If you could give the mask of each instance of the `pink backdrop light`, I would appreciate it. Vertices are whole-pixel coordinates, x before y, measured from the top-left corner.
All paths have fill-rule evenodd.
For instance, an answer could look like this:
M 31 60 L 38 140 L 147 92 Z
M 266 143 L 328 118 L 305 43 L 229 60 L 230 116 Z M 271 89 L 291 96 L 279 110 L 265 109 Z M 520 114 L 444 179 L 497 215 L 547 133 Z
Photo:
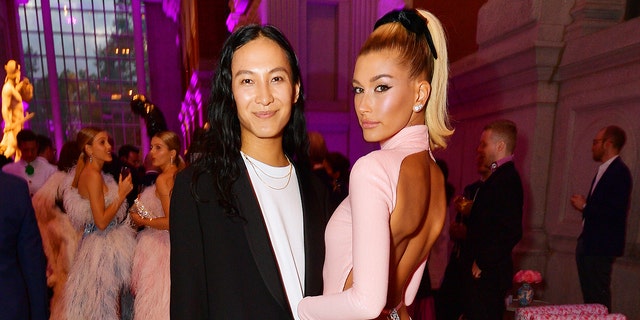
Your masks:
M 231 11 L 226 21 L 227 28 L 229 32 L 233 32 L 234 29 L 238 22 L 240 18 L 246 11 L 249 4 L 249 0 L 233 0 L 229 2 Z

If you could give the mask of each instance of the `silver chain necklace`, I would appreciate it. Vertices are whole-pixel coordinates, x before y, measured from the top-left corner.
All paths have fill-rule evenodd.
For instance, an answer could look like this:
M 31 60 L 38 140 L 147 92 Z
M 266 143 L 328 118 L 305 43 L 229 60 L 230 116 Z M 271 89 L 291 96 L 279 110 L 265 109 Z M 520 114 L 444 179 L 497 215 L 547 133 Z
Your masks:
M 293 167 L 291 161 L 285 156 L 289 164 L 289 170 L 287 174 L 281 177 L 273 176 L 264 171 L 252 161 L 250 157 L 241 151 L 242 156 L 249 162 L 259 180 L 266 186 L 274 190 L 282 190 L 286 188 L 289 184 L 291 179 Z M 272 179 L 279 180 L 287 178 L 285 185 L 281 187 L 275 187 L 266 182 L 261 176 L 260 173 Z

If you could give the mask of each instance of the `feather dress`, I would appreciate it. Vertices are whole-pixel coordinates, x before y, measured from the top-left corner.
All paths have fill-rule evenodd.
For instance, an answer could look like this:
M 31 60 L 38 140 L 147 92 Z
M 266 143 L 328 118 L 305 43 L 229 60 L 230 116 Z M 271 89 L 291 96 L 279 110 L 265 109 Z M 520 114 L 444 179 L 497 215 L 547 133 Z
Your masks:
M 125 201 L 119 208 L 114 218 L 106 229 L 100 230 L 95 226 L 89 200 L 81 197 L 76 188 L 70 187 L 74 176 L 73 169 L 63 183 L 64 191 L 64 206 L 71 222 L 75 229 L 83 233 L 65 288 L 64 299 L 66 319 L 117 319 L 123 316 L 119 310 L 121 290 L 127 289 L 130 281 L 132 263 L 135 244 L 135 232 L 130 226 Z M 106 209 L 118 196 L 118 186 L 111 176 L 103 174 L 103 178 L 108 189 L 104 196 Z
M 59 171 L 49 177 L 46 183 L 36 192 L 32 198 L 33 205 L 38 223 L 43 243 L 43 247 L 47 258 L 47 285 L 53 289 L 53 294 L 50 303 L 50 320 L 64 319 L 63 311 L 64 309 L 61 301 L 70 268 L 73 262 L 81 235 L 81 233 L 73 228 L 69 219 L 68 215 L 61 211 L 56 202 L 59 187 L 67 175 L 67 172 Z
M 132 280 L 132 288 L 135 295 L 134 306 L 134 319 L 151 320 L 169 319 L 170 285 L 170 246 L 168 230 L 161 230 L 147 227 L 138 234 L 133 263 Z M 156 195 L 156 186 L 152 185 L 144 190 L 140 195 L 138 200 L 153 217 L 163 217 L 164 213 L 160 200 Z

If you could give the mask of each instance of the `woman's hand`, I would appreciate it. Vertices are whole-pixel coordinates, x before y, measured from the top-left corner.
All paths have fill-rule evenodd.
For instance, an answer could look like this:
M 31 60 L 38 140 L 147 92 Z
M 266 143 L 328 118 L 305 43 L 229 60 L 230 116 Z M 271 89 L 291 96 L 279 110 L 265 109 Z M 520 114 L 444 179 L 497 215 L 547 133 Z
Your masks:
M 131 175 L 129 175 L 123 179 L 122 175 L 121 174 L 119 178 L 118 189 L 118 193 L 121 199 L 125 199 L 128 194 L 133 190 L 132 178 Z
M 132 223 L 133 226 L 136 227 L 142 226 L 146 226 L 145 221 L 143 220 L 147 220 L 142 217 L 136 212 L 132 211 L 130 211 L 130 216 Z

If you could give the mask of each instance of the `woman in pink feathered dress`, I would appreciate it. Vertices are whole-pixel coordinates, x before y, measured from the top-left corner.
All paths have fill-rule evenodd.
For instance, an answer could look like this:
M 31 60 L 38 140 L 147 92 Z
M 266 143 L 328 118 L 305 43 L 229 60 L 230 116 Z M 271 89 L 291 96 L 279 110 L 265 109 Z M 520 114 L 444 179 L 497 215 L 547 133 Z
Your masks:
M 137 225 L 146 227 L 138 234 L 134 257 L 132 276 L 132 289 L 135 295 L 134 306 L 134 319 L 169 319 L 170 281 L 169 209 L 170 197 L 176 173 L 185 166 L 180 156 L 180 139 L 176 134 L 170 131 L 158 132 L 152 139 L 150 153 L 152 165 L 160 169 L 161 173 L 157 177 L 155 184 L 146 188 L 135 202 L 130 211 L 131 220 Z

